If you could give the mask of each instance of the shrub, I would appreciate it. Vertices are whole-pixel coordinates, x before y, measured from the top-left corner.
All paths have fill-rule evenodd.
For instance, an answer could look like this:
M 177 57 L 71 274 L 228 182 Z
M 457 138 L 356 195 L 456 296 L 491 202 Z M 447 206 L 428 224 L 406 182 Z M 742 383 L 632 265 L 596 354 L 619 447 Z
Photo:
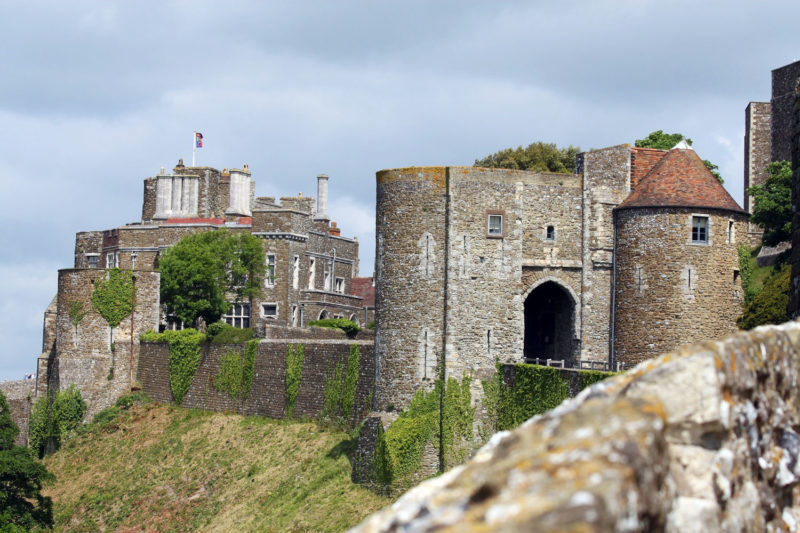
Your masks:
M 335 319 L 323 319 L 309 322 L 308 325 L 313 326 L 337 329 L 344 331 L 348 337 L 354 337 L 361 329 L 356 323 L 348 319 L 340 318 Z
M 56 392 L 51 406 L 47 395 L 41 396 L 34 406 L 31 412 L 29 426 L 29 447 L 42 457 L 47 450 L 48 438 L 52 441 L 53 448 L 57 449 L 66 437 L 80 425 L 86 412 L 87 406 L 79 391 L 73 383 L 68 389 Z
M 766 280 L 762 289 L 746 306 L 743 315 L 737 319 L 737 324 L 740 329 L 748 330 L 760 325 L 782 323 L 790 319 L 787 311 L 790 282 L 791 267 L 788 263 L 784 263 Z
M 236 328 L 224 322 L 217 322 L 210 325 L 207 329 L 207 335 L 212 343 L 219 344 L 243 344 L 254 338 L 255 333 L 252 328 Z

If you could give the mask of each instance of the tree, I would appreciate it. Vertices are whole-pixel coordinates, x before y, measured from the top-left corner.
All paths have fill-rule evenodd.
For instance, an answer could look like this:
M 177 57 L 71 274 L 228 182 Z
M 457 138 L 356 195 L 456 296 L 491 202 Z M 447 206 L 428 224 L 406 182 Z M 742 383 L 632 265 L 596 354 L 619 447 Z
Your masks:
M 636 147 L 653 148 L 663 150 L 670 150 L 682 140 L 684 140 L 691 146 L 693 141 L 680 133 L 666 133 L 661 130 L 655 130 L 643 139 L 638 139 L 634 142 Z M 703 160 L 703 163 L 720 183 L 725 183 L 718 170 L 718 166 L 712 163 L 708 160 Z
M 540 141 L 531 144 L 524 148 L 520 146 L 515 149 L 509 148 L 499 151 L 484 158 L 475 160 L 474 166 L 480 167 L 501 168 L 546 172 L 567 173 L 574 172 L 576 155 L 581 151 L 579 147 L 571 146 L 564 148 L 559 148 L 553 143 L 545 143 Z
M 53 526 L 52 503 L 50 498 L 42 496 L 41 491 L 43 485 L 56 479 L 42 464 L 35 460 L 30 451 L 26 448 L 14 445 L 14 441 L 19 432 L 18 426 L 11 419 L 9 406 L 4 395 L 0 391 L 0 530 L 6 532 L 24 532 L 36 527 L 50 528 Z
M 167 312 L 187 324 L 194 324 L 200 317 L 208 324 L 215 322 L 224 314 L 230 311 L 229 295 L 250 301 L 251 307 L 254 298 L 261 294 L 261 288 L 266 269 L 263 250 L 259 239 L 248 233 L 232 234 L 225 230 L 216 230 L 186 236 L 165 252 L 160 261 L 161 283 L 161 299 Z
M 764 185 L 757 185 L 747 188 L 747 194 L 753 197 L 754 205 L 751 221 L 761 226 L 764 230 L 762 241 L 765 245 L 772 246 L 791 238 L 791 196 L 792 174 L 791 162 L 785 161 L 778 161 L 769 164 L 766 169 L 768 176 Z

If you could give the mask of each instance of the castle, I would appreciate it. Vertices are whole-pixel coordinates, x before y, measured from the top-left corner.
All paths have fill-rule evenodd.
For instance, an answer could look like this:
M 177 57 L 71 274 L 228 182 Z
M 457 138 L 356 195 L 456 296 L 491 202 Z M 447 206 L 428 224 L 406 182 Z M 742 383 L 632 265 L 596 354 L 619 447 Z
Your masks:
M 370 310 L 364 310 L 361 297 L 351 294 L 352 281 L 358 274 L 358 240 L 345 237 L 327 214 L 328 175 L 317 176 L 317 200 L 302 196 L 281 198 L 279 203 L 273 197 L 254 197 L 254 184 L 248 167 L 221 171 L 207 167 L 187 167 L 180 161 L 170 174 L 162 170 L 157 176 L 145 179 L 141 221 L 102 231 L 76 233 L 74 268 L 59 270 L 58 292 L 45 314 L 43 350 L 37 365 L 37 395 L 75 383 L 89 404 L 91 413 L 108 406 L 136 380 L 139 358 L 139 335 L 148 330 L 183 327 L 163 312 L 160 304 L 158 263 L 161 253 L 186 235 L 223 228 L 233 232 L 249 232 L 262 241 L 267 272 L 261 297 L 255 299 L 252 310 L 249 302 L 233 301 L 231 311 L 222 319 L 236 327 L 252 327 L 263 336 L 266 328 L 277 326 L 296 328 L 321 318 L 347 318 L 363 324 Z M 109 325 L 92 308 L 91 296 L 96 280 L 103 276 L 106 269 L 114 267 L 133 270 L 136 284 L 136 304 L 133 315 L 113 329 L 114 344 L 109 344 Z M 71 320 L 70 308 L 77 303 L 86 313 L 77 324 Z
M 495 362 L 518 363 L 549 359 L 562 361 L 568 366 L 615 368 L 632 365 L 684 344 L 723 337 L 735 331 L 743 300 L 739 271 L 737 246 L 747 234 L 747 212 L 740 208 L 685 142 L 668 151 L 619 145 L 578 155 L 575 175 L 467 167 L 412 167 L 377 172 L 376 253 L 376 409 L 407 405 L 416 390 L 439 377 L 436 366 L 443 363 L 446 376 L 472 372 L 484 379 L 494 372 Z

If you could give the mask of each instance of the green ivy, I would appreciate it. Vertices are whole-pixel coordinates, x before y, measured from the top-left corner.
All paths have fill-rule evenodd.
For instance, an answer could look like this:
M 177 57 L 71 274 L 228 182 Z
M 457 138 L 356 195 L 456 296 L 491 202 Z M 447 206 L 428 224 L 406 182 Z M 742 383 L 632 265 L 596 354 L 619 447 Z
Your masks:
M 77 328 L 80 323 L 87 313 L 84 309 L 84 303 L 80 301 L 74 300 L 70 300 L 68 303 L 68 312 L 70 321 L 76 329 L 77 333 Z
M 304 345 L 300 344 L 294 345 L 290 344 L 288 350 L 286 359 L 285 382 L 286 414 L 287 418 L 292 418 L 299 390 L 299 386 L 301 381 L 304 358 Z
M 344 386 L 342 392 L 341 408 L 343 417 L 346 425 L 352 420 L 359 374 L 360 358 L 360 352 L 357 344 L 350 345 L 350 352 L 347 363 Z
M 397 419 L 384 432 L 380 431 L 373 461 L 373 470 L 376 481 L 384 486 L 396 483 L 404 485 L 411 481 L 411 476 L 419 470 L 426 446 L 430 443 L 436 445 L 445 454 L 441 466 L 445 469 L 464 461 L 472 448 L 472 432 L 475 408 L 471 406 L 471 375 L 464 375 L 460 381 L 452 377 L 448 379 L 446 388 L 441 380 L 435 380 L 433 390 L 417 390 L 407 410 L 402 411 Z
M 169 344 L 170 350 L 169 364 L 170 368 L 170 385 L 173 397 L 177 405 L 181 404 L 192 383 L 194 375 L 200 360 L 200 345 L 206 339 L 205 335 L 191 328 L 178 331 L 167 330 L 161 334 L 149 331 L 140 336 L 140 340 L 152 342 L 165 342 Z
M 113 268 L 106 271 L 105 275 L 95 281 L 95 288 L 92 294 L 92 304 L 95 310 L 106 320 L 110 327 L 116 327 L 123 319 L 131 314 L 133 299 L 133 284 L 131 271 L 123 271 L 118 268 Z
M 221 357 L 218 372 L 214 378 L 213 382 L 214 386 L 218 391 L 227 393 L 231 399 L 236 400 L 240 399 L 242 384 L 242 354 L 236 350 L 228 350 L 226 354 Z
M 342 361 L 336 361 L 334 368 L 329 371 L 326 375 L 324 390 L 324 397 L 323 408 L 320 414 L 320 419 L 326 421 L 336 421 L 341 401 L 342 377 L 342 373 L 344 366 Z
M 474 418 L 475 409 L 471 404 L 471 375 L 465 375 L 460 382 L 454 378 L 448 378 L 443 404 L 441 450 L 444 456 L 444 467 L 447 468 L 465 462 L 472 447 Z
M 570 385 L 563 375 L 561 370 L 549 367 L 526 364 L 514 365 L 514 387 L 508 387 L 502 379 L 504 366 L 498 362 L 496 371 L 491 380 L 482 381 L 485 396 L 483 402 L 486 410 L 488 430 L 484 428 L 480 430 L 481 436 L 486 440 L 490 434 L 498 430 L 511 429 L 533 416 L 546 412 L 557 406 L 570 396 Z M 614 374 L 615 373 L 590 370 L 588 371 L 579 371 L 579 389 L 583 389 Z
M 259 341 L 258 339 L 253 339 L 245 343 L 244 358 L 242 372 L 242 402 L 246 401 L 251 391 L 254 375 L 256 356 L 257 356 Z
M 231 399 L 240 401 L 243 406 L 251 390 L 258 344 L 257 340 L 247 341 L 243 353 L 237 350 L 229 350 L 220 360 L 220 368 L 214 379 L 214 386 L 218 391 L 227 393 Z
M 745 244 L 739 244 L 738 249 L 739 263 L 742 288 L 744 293 L 745 304 L 749 304 L 755 296 L 758 291 L 752 286 L 753 266 L 753 258 L 749 246 Z
M 82 397 L 79 389 L 73 384 L 68 389 L 56 392 L 51 406 L 48 395 L 41 396 L 32 409 L 29 424 L 29 447 L 35 451 L 41 457 L 45 453 L 48 439 L 52 439 L 54 448 L 57 449 L 66 437 L 80 425 L 87 410 L 86 404 Z

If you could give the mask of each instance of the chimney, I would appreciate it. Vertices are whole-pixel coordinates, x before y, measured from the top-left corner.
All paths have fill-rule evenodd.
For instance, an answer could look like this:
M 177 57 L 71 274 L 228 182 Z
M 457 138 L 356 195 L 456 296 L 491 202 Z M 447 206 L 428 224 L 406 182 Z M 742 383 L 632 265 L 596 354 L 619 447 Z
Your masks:
M 317 188 L 317 205 L 316 214 L 314 218 L 316 220 L 330 220 L 327 211 L 328 183 L 329 177 L 323 173 L 317 176 L 318 185 Z
M 329 235 L 336 236 L 340 236 L 341 234 L 340 228 L 337 227 L 337 223 L 334 221 L 332 221 L 329 230 Z

